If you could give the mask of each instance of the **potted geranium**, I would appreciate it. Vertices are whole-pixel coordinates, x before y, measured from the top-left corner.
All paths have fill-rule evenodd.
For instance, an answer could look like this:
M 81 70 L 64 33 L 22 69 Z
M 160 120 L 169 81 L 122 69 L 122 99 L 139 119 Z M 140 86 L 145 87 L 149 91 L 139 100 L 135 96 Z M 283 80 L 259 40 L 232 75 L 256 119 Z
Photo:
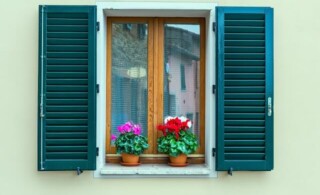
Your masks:
M 118 154 L 121 154 L 122 158 L 122 162 L 121 163 L 122 165 L 131 166 L 135 166 L 140 164 L 139 161 L 139 155 L 141 154 L 149 147 L 147 138 L 145 136 L 141 135 L 142 131 L 140 125 L 132 123 L 133 122 L 127 122 L 124 124 L 117 127 L 119 133 L 120 133 L 118 137 L 114 135 L 111 136 L 111 140 L 114 141 L 116 148 Z
M 163 124 L 157 126 L 157 129 L 162 132 L 163 135 L 157 139 L 158 147 L 158 151 L 162 153 L 168 154 L 170 159 L 170 165 L 175 166 L 186 166 L 187 164 L 186 159 L 187 161 L 187 155 L 192 153 L 196 151 L 198 147 L 198 141 L 196 136 L 189 130 L 192 125 L 191 121 L 187 118 L 183 116 L 179 117 L 174 117 L 168 116 L 170 117 L 166 117 Z

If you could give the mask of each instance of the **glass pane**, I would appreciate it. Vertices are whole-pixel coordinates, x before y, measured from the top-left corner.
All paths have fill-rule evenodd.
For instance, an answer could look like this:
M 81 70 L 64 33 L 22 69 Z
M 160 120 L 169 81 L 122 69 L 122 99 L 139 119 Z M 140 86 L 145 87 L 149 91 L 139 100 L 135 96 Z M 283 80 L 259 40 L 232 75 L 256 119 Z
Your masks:
M 200 138 L 199 121 L 199 106 L 200 90 L 199 86 L 200 62 L 199 60 L 200 56 L 200 24 L 165 24 L 164 28 L 165 32 L 164 63 L 164 117 L 169 116 L 180 116 L 182 115 L 188 117 L 192 122 L 194 126 L 190 129 Z
M 147 134 L 147 112 L 148 96 L 147 81 L 148 51 L 147 24 L 127 23 L 113 23 L 112 26 L 112 91 L 112 100 L 111 128 L 112 134 L 118 135 L 117 127 L 125 122 L 130 121 L 141 125 L 142 129 L 142 134 L 146 136 Z

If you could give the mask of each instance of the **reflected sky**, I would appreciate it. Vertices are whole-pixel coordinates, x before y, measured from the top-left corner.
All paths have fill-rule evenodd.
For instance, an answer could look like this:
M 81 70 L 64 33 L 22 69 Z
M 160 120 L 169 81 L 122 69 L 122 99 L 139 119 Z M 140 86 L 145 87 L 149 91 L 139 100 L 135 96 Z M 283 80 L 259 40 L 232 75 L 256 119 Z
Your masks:
M 180 28 L 191 32 L 199 35 L 200 33 L 200 25 L 198 24 L 165 24 L 170 27 Z

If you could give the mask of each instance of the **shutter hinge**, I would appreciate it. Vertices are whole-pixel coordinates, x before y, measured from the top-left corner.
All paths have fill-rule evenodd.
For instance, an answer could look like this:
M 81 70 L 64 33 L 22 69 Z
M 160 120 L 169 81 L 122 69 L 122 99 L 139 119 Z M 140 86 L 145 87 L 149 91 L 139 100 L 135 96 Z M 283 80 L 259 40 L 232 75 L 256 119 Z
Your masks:
M 213 32 L 216 32 L 216 22 L 213 22 L 212 27 Z
M 99 156 L 99 147 L 97 147 L 96 150 L 96 156 Z
M 100 91 L 100 85 L 98 84 L 96 84 L 96 92 L 99 93 Z
M 100 31 L 100 22 L 96 22 L 96 30 L 99 31 Z
M 216 149 L 214 148 L 212 148 L 212 157 L 215 157 Z
M 215 94 L 216 92 L 216 85 L 212 85 L 212 93 Z

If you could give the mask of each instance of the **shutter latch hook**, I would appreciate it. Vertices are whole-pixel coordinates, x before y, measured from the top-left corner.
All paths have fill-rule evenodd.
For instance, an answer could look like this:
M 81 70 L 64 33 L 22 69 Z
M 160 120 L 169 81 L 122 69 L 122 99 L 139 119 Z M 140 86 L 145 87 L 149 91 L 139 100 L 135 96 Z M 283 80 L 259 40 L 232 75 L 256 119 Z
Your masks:
M 79 174 L 83 173 L 83 169 L 82 171 L 80 167 L 77 167 L 77 175 L 81 175 Z
M 232 176 L 233 172 L 233 168 L 231 166 L 230 169 L 228 171 L 228 175 Z

